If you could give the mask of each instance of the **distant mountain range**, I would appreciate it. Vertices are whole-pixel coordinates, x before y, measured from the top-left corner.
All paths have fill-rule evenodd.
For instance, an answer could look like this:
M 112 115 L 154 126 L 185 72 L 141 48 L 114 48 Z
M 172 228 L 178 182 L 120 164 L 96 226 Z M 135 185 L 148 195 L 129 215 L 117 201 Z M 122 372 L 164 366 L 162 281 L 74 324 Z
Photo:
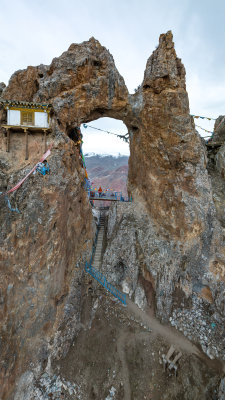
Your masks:
M 92 153 L 89 153 L 84 155 L 89 178 L 94 188 L 99 188 L 100 185 L 104 191 L 106 189 L 111 189 L 115 191 L 121 191 L 125 196 L 127 193 L 127 183 L 128 165 L 128 161 L 129 157 L 125 155 L 118 154 L 118 156 L 106 155 L 100 155 Z

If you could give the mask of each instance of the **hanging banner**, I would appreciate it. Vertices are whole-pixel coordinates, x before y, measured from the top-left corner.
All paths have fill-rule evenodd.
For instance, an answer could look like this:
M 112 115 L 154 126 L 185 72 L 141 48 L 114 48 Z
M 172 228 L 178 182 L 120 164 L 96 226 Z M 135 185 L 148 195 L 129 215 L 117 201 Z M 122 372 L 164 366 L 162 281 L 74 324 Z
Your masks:
M 4 193 L 1 194 L 1 196 L 4 195 L 6 195 L 13 192 L 18 189 L 29 176 L 34 172 L 37 167 L 39 163 L 39 162 L 43 162 L 51 153 L 51 149 L 52 145 L 42 157 L 40 160 L 27 175 L 12 188 L 8 191 Z

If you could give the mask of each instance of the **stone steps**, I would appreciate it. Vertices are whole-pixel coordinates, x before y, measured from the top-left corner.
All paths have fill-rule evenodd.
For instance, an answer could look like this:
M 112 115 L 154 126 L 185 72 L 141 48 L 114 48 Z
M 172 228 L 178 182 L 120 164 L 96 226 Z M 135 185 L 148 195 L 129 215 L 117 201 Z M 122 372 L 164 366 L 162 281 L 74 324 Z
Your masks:
M 100 267 L 101 263 L 102 253 L 103 242 L 104 238 L 105 226 L 105 216 L 100 215 L 102 216 L 100 216 L 99 224 L 100 226 L 97 241 L 94 256 L 92 265 L 96 268 L 96 269 Z

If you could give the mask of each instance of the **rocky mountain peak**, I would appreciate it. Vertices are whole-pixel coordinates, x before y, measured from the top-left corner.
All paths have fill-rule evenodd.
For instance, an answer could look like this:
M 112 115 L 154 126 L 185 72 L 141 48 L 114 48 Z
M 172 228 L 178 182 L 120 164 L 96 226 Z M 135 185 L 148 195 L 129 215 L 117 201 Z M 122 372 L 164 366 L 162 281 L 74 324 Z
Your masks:
M 147 62 L 144 78 L 142 85 L 144 89 L 152 88 L 154 91 L 159 92 L 167 88 L 174 89 L 178 88 L 179 86 L 185 88 L 185 69 L 180 59 L 177 57 L 173 41 L 173 36 L 171 31 L 169 31 L 165 34 L 161 34 L 159 40 L 159 45 L 150 57 Z

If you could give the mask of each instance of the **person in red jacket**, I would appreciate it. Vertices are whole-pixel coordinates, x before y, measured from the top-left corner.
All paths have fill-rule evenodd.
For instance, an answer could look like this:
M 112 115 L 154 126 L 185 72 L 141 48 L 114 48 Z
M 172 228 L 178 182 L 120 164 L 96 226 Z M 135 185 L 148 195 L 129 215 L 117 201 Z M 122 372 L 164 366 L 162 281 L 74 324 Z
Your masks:
M 102 190 L 101 185 L 98 190 L 99 196 L 100 198 L 102 195 Z

